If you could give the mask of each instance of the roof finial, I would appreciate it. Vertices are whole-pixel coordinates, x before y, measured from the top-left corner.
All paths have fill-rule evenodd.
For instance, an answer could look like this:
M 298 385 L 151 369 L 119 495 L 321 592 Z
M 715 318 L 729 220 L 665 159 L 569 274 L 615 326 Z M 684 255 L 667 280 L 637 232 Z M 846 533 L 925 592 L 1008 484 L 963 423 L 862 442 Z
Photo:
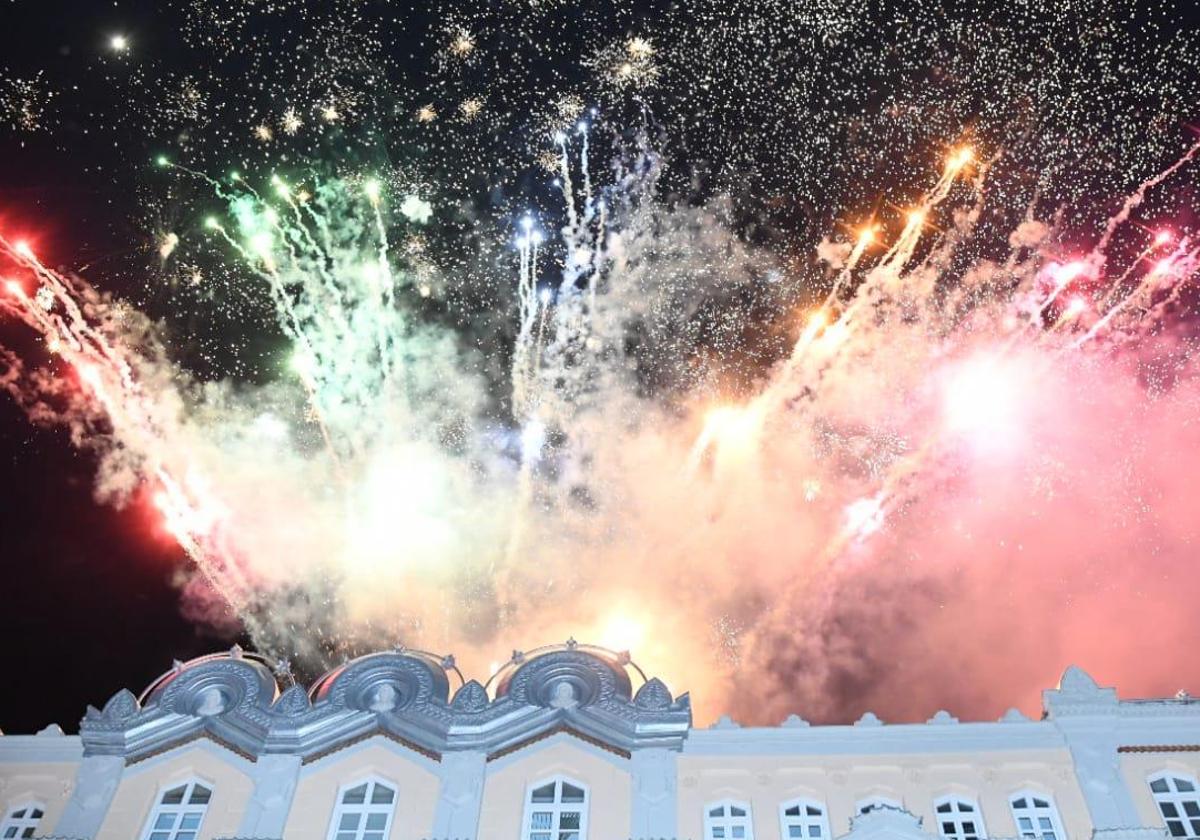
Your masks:
M 566 641 L 565 645 L 568 650 L 572 650 L 577 649 L 578 643 L 572 635 Z

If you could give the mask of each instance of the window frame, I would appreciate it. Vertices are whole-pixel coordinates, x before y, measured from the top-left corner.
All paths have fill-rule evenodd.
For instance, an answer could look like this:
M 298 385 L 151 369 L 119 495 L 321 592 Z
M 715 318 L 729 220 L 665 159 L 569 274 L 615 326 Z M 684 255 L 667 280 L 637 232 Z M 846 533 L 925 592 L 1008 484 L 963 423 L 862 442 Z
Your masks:
M 529 840 L 535 831 L 531 824 L 534 811 L 549 811 L 553 814 L 551 827 L 545 831 L 538 829 L 537 833 L 549 833 L 552 840 L 557 840 L 557 834 L 562 831 L 558 817 L 565 811 L 571 812 L 578 811 L 580 815 L 580 825 L 578 831 L 578 840 L 587 840 L 591 796 L 590 787 L 576 778 L 560 773 L 537 780 L 526 787 L 520 834 L 521 840 Z M 566 803 L 561 801 L 563 783 L 583 790 L 583 803 Z M 533 793 L 549 784 L 555 784 L 555 801 L 548 803 L 533 803 Z
M 821 827 L 821 840 L 831 840 L 831 832 L 828 809 L 825 803 L 819 800 L 803 797 L 785 801 L 779 805 L 780 829 L 781 840 L 791 840 L 788 830 L 791 821 L 799 820 L 799 824 L 803 829 L 815 822 Z M 798 807 L 803 811 L 810 807 L 821 810 L 821 815 L 817 818 L 804 813 L 798 817 L 788 816 L 785 811 L 794 807 Z M 802 840 L 811 840 L 811 835 L 803 830 L 801 836 Z
M 1200 783 L 1195 776 L 1185 771 L 1161 770 L 1147 777 L 1146 782 L 1156 807 L 1157 812 L 1167 831 L 1168 839 L 1183 838 L 1193 840 L 1200 837 L 1200 831 L 1196 828 L 1200 820 Z M 1151 786 L 1158 781 L 1165 781 L 1170 789 L 1165 792 L 1155 792 Z M 1192 786 L 1192 791 L 1178 791 L 1175 781 L 1185 781 Z M 1170 822 L 1179 822 L 1184 829 L 1184 834 L 1177 835 L 1172 832 Z M 1163 804 L 1169 804 L 1176 808 L 1177 816 L 1169 817 L 1163 810 Z M 1198 814 L 1187 814 L 1185 803 L 1192 804 L 1197 808 Z
M 378 775 L 372 775 L 359 778 L 338 788 L 329 822 L 329 827 L 326 835 L 328 840 L 336 840 L 342 815 L 350 810 L 366 816 L 371 813 L 370 795 L 374 790 L 374 785 L 380 785 L 392 791 L 393 797 L 387 811 L 385 824 L 382 830 L 384 840 L 390 837 L 399 798 L 399 786 L 396 782 Z M 362 804 L 344 803 L 343 798 L 347 792 L 362 785 L 369 785 L 366 798 Z M 364 820 L 362 825 L 354 830 L 356 840 L 367 830 Z
M 713 840 L 712 829 L 718 825 L 723 828 L 732 828 L 737 827 L 731 820 L 744 818 L 733 816 L 731 812 L 727 816 L 713 817 L 710 813 L 713 808 L 720 807 L 730 809 L 735 806 L 745 811 L 745 823 L 746 833 L 743 840 L 753 840 L 754 836 L 753 817 L 753 812 L 749 801 L 734 799 L 729 797 L 710 801 L 704 804 L 703 809 L 704 822 L 703 823 L 705 840 Z M 722 840 L 734 840 L 729 835 Z
M 18 833 L 12 834 L 12 840 L 24 840 L 25 835 L 20 832 L 31 829 L 36 832 L 39 825 L 45 816 L 45 805 L 36 799 L 15 804 L 8 808 L 0 825 L 0 838 L 4 838 L 5 833 L 11 828 L 15 828 Z M 37 810 L 39 813 L 37 817 L 28 816 L 30 810 Z M 17 812 L 21 812 L 21 817 L 16 816 Z M 31 834 L 27 837 L 33 837 L 38 835 Z
M 1015 804 L 1016 800 L 1024 798 L 1029 799 L 1036 798 L 1044 800 L 1049 804 L 1044 808 L 1034 805 L 1030 805 L 1023 809 L 1028 811 L 1030 816 L 1036 819 L 1041 816 L 1047 816 L 1051 822 L 1051 829 L 1055 836 L 1055 840 L 1068 840 L 1068 835 L 1063 825 L 1055 797 L 1051 793 L 1031 788 L 1024 788 L 1010 794 L 1007 799 L 1016 832 L 1016 840 L 1042 840 L 1043 833 L 1039 826 L 1034 838 L 1027 838 L 1020 827 L 1018 811 Z M 1042 815 L 1039 811 L 1045 811 L 1049 813 Z
M 204 778 L 193 776 L 164 784 L 157 789 L 142 831 L 138 836 L 143 840 L 150 840 L 156 834 L 165 834 L 168 840 L 177 840 L 180 831 L 190 831 L 198 838 L 202 829 L 209 808 L 216 793 L 216 784 Z M 159 817 L 165 813 L 177 814 L 182 820 L 186 811 L 200 809 L 200 817 L 194 828 L 185 828 L 181 825 L 173 825 L 168 829 L 159 829 L 155 827 Z M 201 804 L 195 805 L 189 804 L 197 786 L 208 790 L 208 800 Z M 162 801 L 166 794 L 181 787 L 185 788 L 180 804 L 166 803 Z
M 970 807 L 970 813 L 976 829 L 973 835 L 977 840 L 987 840 L 988 836 L 981 808 L 978 799 L 968 795 L 950 793 L 937 798 L 933 802 L 933 812 L 936 823 L 937 835 L 945 840 L 967 840 L 967 834 L 961 831 L 964 814 L 954 806 L 965 804 Z M 937 811 L 939 807 L 947 804 L 951 805 L 952 809 L 947 815 L 955 825 L 957 831 L 951 835 L 945 834 L 943 830 L 943 815 Z

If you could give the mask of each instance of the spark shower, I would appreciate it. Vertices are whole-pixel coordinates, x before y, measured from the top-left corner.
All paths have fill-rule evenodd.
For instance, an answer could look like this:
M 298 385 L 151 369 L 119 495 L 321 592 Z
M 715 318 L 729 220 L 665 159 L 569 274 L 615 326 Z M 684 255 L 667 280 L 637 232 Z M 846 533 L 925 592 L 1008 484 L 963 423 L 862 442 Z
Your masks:
M 911 715 L 954 703 L 982 710 L 998 684 L 1044 685 L 1067 660 L 1138 669 L 1136 643 L 1098 625 L 1154 626 L 1181 645 L 1196 637 L 1192 477 L 1200 467 L 1200 401 L 1193 288 L 1200 262 L 1190 198 L 1199 146 L 1186 126 L 1175 131 L 1174 154 L 1142 161 L 1118 191 L 1067 196 L 1051 177 L 1014 189 L 1014 145 L 969 125 L 921 146 L 889 195 L 827 209 L 832 222 L 791 249 L 761 241 L 722 189 L 689 198 L 670 173 L 690 170 L 672 124 L 640 97 L 637 110 L 610 117 L 602 107 L 576 102 L 541 120 L 527 151 L 551 197 L 479 219 L 428 182 L 362 163 L 333 167 L 299 156 L 230 171 L 178 150 L 149 162 L 159 192 L 191 195 L 185 214 L 153 237 L 159 269 L 190 277 L 225 309 L 261 299 L 283 352 L 262 377 L 202 376 L 180 358 L 171 326 L 125 297 L 106 292 L 103 272 L 52 268 L 72 255 L 42 253 L 31 222 L 6 218 L 0 232 L 0 316 L 37 342 L 0 348 L 0 382 L 34 422 L 67 428 L 72 444 L 96 457 L 99 502 L 147 509 L 183 551 L 184 594 L 212 625 L 242 627 L 262 653 L 316 672 L 364 649 L 399 644 L 453 652 L 476 674 L 497 666 L 513 645 L 580 638 L 623 649 L 700 697 L 700 718 L 722 709 L 759 721 L 797 710 L 819 719 L 906 688 L 888 708 Z M 653 38 L 634 36 L 589 58 L 604 96 L 651 96 L 672 70 Z M 454 25 L 440 61 L 471 61 L 479 27 Z M 330 126 L 369 109 L 361 92 L 315 111 Z M 303 131 L 304 117 L 291 110 L 278 124 L 251 125 L 255 143 Z M 121 61 L 133 61 L 137 40 L 112 37 Z M 465 124 L 487 107 L 482 95 L 458 111 Z M 462 315 L 469 288 L 491 302 Z M 416 110 L 415 124 L 437 124 L 439 108 Z M 739 677 L 753 681 L 753 695 L 730 690 Z

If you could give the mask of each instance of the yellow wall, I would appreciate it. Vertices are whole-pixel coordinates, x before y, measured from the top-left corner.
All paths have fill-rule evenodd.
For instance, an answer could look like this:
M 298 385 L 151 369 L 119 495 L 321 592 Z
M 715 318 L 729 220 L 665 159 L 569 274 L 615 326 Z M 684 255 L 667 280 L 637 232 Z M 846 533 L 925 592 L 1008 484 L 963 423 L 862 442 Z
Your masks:
M 1147 779 L 1158 772 L 1176 772 L 1194 779 L 1200 779 L 1200 753 L 1192 752 L 1174 753 L 1119 753 L 1120 769 L 1126 785 L 1132 796 L 1143 825 L 1150 826 L 1163 826 L 1164 822 L 1153 798 Z
M 17 762 L 0 766 L 0 820 L 13 809 L 32 802 L 40 804 L 45 812 L 38 830 L 39 834 L 46 833 L 56 824 L 74 787 L 78 764 L 74 762 L 34 763 Z
M 361 747 L 333 753 L 310 767 L 303 768 L 285 830 L 286 840 L 326 840 L 339 788 L 364 779 L 377 776 L 397 787 L 397 802 L 389 840 L 420 840 L 430 835 L 440 788 L 438 776 L 416 763 L 414 752 L 380 737 Z
M 212 788 L 213 793 L 202 824 L 199 840 L 235 836 L 253 789 L 253 783 L 246 773 L 236 765 L 243 760 L 231 754 L 227 760 L 204 747 L 192 745 L 180 748 L 164 756 L 127 767 L 114 799 L 96 840 L 131 840 L 142 836 L 149 814 L 163 790 L 195 778 Z
M 525 800 L 529 786 L 545 778 L 561 774 L 582 782 L 589 791 L 588 837 L 600 840 L 628 839 L 631 822 L 631 785 L 626 761 L 616 757 L 611 761 L 595 754 L 591 748 L 566 735 L 559 735 L 555 743 L 546 746 L 535 745 L 506 759 L 498 769 L 489 767 L 481 811 L 479 840 L 516 840 L 520 835 Z
M 932 800 L 956 792 L 978 800 L 989 836 L 1015 837 L 1017 833 L 1008 804 L 1008 794 L 1024 787 L 1053 792 L 1069 840 L 1089 840 L 1092 826 L 1066 749 L 974 754 L 939 754 L 904 756 L 680 756 L 678 778 L 678 832 L 681 837 L 703 837 L 703 807 L 708 802 L 728 798 L 750 802 L 756 840 L 774 840 L 780 836 L 778 805 L 801 796 L 826 802 L 831 830 L 835 837 L 847 832 L 856 802 L 877 794 L 895 799 L 924 821 L 925 830 L 936 831 Z

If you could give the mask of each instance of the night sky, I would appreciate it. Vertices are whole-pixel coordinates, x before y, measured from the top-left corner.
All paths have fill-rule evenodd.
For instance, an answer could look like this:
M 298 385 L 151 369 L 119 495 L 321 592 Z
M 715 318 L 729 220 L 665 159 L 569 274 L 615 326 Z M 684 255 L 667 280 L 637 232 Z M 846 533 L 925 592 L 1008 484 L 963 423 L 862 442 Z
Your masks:
M 249 390 L 276 382 L 293 352 L 264 292 L 249 292 L 251 273 L 202 239 L 203 218 L 226 209 L 214 191 L 154 164 L 158 155 L 213 177 L 278 168 L 362 183 L 361 172 L 382 172 L 389 190 L 432 198 L 439 224 L 405 241 L 431 265 L 432 286 L 402 301 L 423 322 L 445 330 L 468 360 L 453 371 L 455 385 L 477 375 L 488 438 L 520 436 L 517 402 L 503 394 L 517 330 L 497 314 L 512 308 L 512 221 L 530 208 L 543 219 L 558 213 L 551 130 L 595 114 L 597 179 L 617 171 L 606 162 L 647 137 L 661 149 L 663 205 L 707 214 L 693 227 L 731 232 L 705 241 L 746 279 L 732 292 L 713 293 L 712 265 L 682 264 L 689 248 L 658 249 L 663 275 L 698 279 L 670 302 L 689 311 L 686 327 L 632 328 L 622 341 L 637 394 L 664 417 L 687 417 L 695 399 L 755 393 L 796 340 L 795 314 L 825 297 L 831 278 L 812 255 L 830 230 L 845 239 L 850 222 L 879 218 L 896 235 L 904 208 L 954 143 L 1002 149 L 980 240 L 947 273 L 958 279 L 977 261 L 1001 262 L 1033 196 L 1062 211 L 1058 254 L 1090 247 L 1124 195 L 1186 151 L 1200 119 L 1200 53 L 1187 2 L 988 3 L 658 2 L 559 0 L 399 3 L 376 0 L 109 3 L 12 0 L 0 8 L 0 234 L 30 239 L 42 260 L 136 306 L 158 324 L 175 365 L 195 378 Z M 88 703 L 99 705 L 121 687 L 139 691 L 173 662 L 256 639 L 200 612 L 191 564 L 139 488 L 122 507 L 96 501 L 97 457 L 59 425 L 36 425 L 9 394 L 0 393 L 0 674 L 0 730 L 24 734 L 54 722 L 73 732 Z M 711 638 L 713 669 L 778 667 L 776 696 L 816 672 L 812 690 L 830 697 L 817 714 L 850 719 L 903 684 L 926 639 L 964 636 L 963 656 L 999 673 L 1014 656 L 984 628 L 961 635 L 951 624 L 913 633 L 962 594 L 1022 622 L 1021 591 L 985 592 L 992 578 L 963 563 L 934 565 L 898 526 L 881 574 L 857 566 L 827 586 L 848 605 L 812 630 L 815 646 L 794 646 L 781 616 L 745 632 L 757 640 L 740 653 L 738 634 L 777 597 L 780 611 L 813 609 L 809 594 L 788 592 L 717 553 L 697 561 L 697 614 L 661 630 Z M 1032 586 L 1065 607 L 1063 635 L 1019 677 L 1010 703 L 1025 703 L 1089 643 L 1079 641 L 1121 609 L 1167 614 L 1174 670 L 1115 653 L 1097 676 L 1139 693 L 1172 691 L 1200 677 L 1188 654 L 1200 640 L 1194 610 L 1196 546 L 1190 529 L 1174 526 L 1181 486 L 1138 461 L 1138 498 L 1083 494 L 1066 476 L 1046 498 L 1088 498 L 1087 513 L 1152 509 L 1127 527 L 1151 586 L 1143 591 L 1123 559 L 1094 545 Z M 465 617 L 454 632 L 428 642 L 495 652 L 554 640 L 569 621 L 521 622 L 520 606 L 468 570 L 433 587 L 478 602 L 445 609 Z M 1161 220 L 1187 232 L 1195 224 L 1195 181 L 1189 176 L 1137 210 L 1142 233 Z M 873 452 L 837 474 L 858 483 L 899 452 L 908 419 L 856 434 L 853 446 Z M 1033 518 L 1010 520 L 1005 553 L 1023 536 L 1048 558 L 1071 554 Z M 602 582 L 611 567 L 613 603 L 637 596 L 641 565 L 583 564 Z M 28 360 L 45 356 L 26 325 L 0 318 L 0 346 Z M 692 573 L 664 558 L 645 603 L 689 603 L 669 582 Z M 313 593 L 284 587 L 269 597 L 315 604 L 314 626 L 339 620 Z M 1183 347 L 1197 334 L 1190 291 L 1169 333 Z M 745 534 L 747 562 L 778 567 L 766 519 L 767 547 Z M 959 686 L 945 692 L 969 711 L 994 712 L 979 693 Z M 577 485 L 567 494 L 579 508 L 603 509 L 603 492 Z M 378 632 L 389 641 L 426 627 L 406 616 Z M 366 633 L 333 646 L 340 657 L 369 647 L 380 638 Z M 665 558 L 689 533 L 643 540 Z M 851 664 L 811 665 L 848 647 L 861 651 Z M 1162 385 L 1150 362 L 1135 378 L 1150 392 Z M 713 606 L 706 581 L 719 579 L 732 593 Z M 159 257 L 164 235 L 181 234 L 180 253 Z M 1113 255 L 1137 254 L 1142 243 L 1118 236 Z M 545 446 L 553 450 L 571 435 L 551 425 Z M 1190 382 L 1191 356 L 1167 379 Z M 589 590 L 583 578 L 567 586 L 570 598 Z M 709 662 L 693 652 L 687 675 Z M 1188 446 L 1185 435 L 1150 447 Z M 550 638 L 512 638 L 525 627 Z M 1032 624 L 1020 644 L 1038 645 Z M 897 698 L 896 714 L 915 714 Z

